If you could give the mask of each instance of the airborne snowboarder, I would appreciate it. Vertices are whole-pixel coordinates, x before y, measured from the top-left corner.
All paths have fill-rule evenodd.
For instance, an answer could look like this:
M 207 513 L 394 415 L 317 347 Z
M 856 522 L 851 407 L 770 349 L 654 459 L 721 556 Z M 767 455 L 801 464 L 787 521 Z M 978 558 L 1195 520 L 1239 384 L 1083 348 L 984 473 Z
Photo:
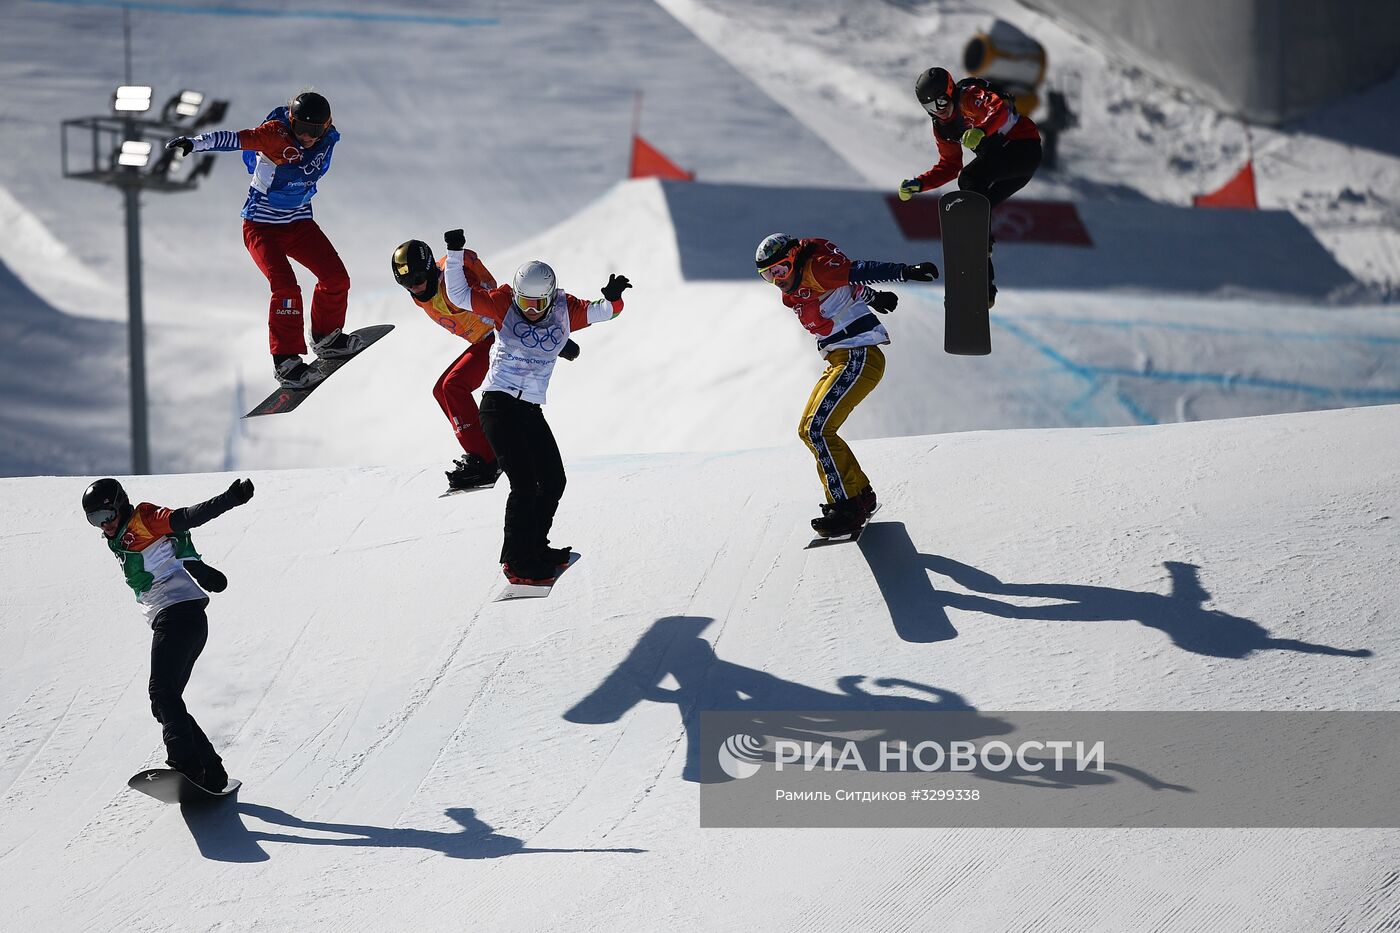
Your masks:
M 849 446 L 836 434 L 857 405 L 878 385 L 884 373 L 885 359 L 879 346 L 890 342 L 889 334 L 874 311 L 889 313 L 897 306 L 898 294 L 869 288 L 868 282 L 932 282 L 939 274 L 934 262 L 913 264 L 849 260 L 832 241 L 816 238 L 798 238 L 782 233 L 767 236 L 757 247 L 755 261 L 760 277 L 781 289 L 783 304 L 795 313 L 800 323 L 816 337 L 816 347 L 826 361 L 826 368 L 812 391 L 799 423 L 799 435 L 812 453 L 827 496 L 819 517 L 812 520 L 812 529 L 823 538 L 854 536 L 877 507 L 876 495 Z
M 390 263 L 396 281 L 432 320 L 471 345 L 446 369 L 434 385 L 433 394 L 453 428 L 454 433 L 465 454 L 454 461 L 454 469 L 446 473 L 449 493 L 495 484 L 501 472 L 497 459 L 482 427 L 480 413 L 472 393 L 480 387 L 486 375 L 494 339 L 494 328 L 485 319 L 450 302 L 441 271 L 447 260 L 435 258 L 427 242 L 410 239 L 395 249 Z M 494 289 L 498 284 L 473 250 L 463 249 L 463 273 L 469 286 Z M 579 346 L 568 339 L 559 355 L 568 361 L 578 357 Z
M 444 234 L 448 254 L 443 268 L 449 301 L 489 321 L 496 331 L 480 409 L 483 428 L 512 487 L 506 506 L 501 560 L 504 574 L 512 584 L 549 585 L 570 558 L 569 548 L 550 548 L 548 536 L 566 481 L 561 455 L 542 409 L 554 367 L 571 333 L 592 324 L 615 319 L 623 309 L 622 292 L 631 286 L 626 276 L 610 275 L 600 300 L 589 302 L 559 289 L 553 269 L 543 261 L 529 261 L 518 268 L 511 284 L 488 289 L 482 282 L 472 286 L 466 274 L 464 232 L 460 228 Z
M 332 121 L 330 105 L 322 94 L 305 90 L 286 105 L 273 110 L 258 127 L 236 131 L 223 130 L 172 139 L 165 146 L 187 155 L 193 151 L 241 151 L 252 179 L 241 213 L 245 246 L 271 286 L 269 313 L 270 346 L 277 380 L 286 388 L 307 388 L 325 376 L 320 369 L 301 360 L 307 350 L 303 321 L 302 294 L 289 258 L 303 265 L 317 278 L 311 309 L 312 348 L 319 359 L 328 360 L 352 356 L 365 346 L 357 334 L 343 332 L 350 279 L 337 251 L 313 218 L 311 205 L 319 180 L 329 171 L 333 150 L 340 136 Z
M 220 793 L 230 781 L 221 759 L 185 705 L 182 694 L 209 635 L 205 609 L 210 601 L 204 590 L 213 593 L 224 591 L 228 581 L 222 573 L 201 561 L 189 531 L 250 500 L 254 492 L 251 480 L 238 479 L 223 493 L 197 505 L 172 510 L 144 502 L 132 506 L 123 487 L 116 479 L 104 478 L 93 482 L 82 495 L 82 507 L 90 524 L 101 529 L 107 545 L 120 564 L 152 630 L 151 667 L 149 694 L 154 716 L 162 726 L 168 765 L 211 793 Z
M 921 192 L 935 190 L 957 177 L 959 188 L 984 195 L 993 209 L 1029 182 L 1042 161 L 1042 146 L 1039 130 L 1029 116 L 1018 114 L 1012 101 L 990 87 L 985 79 L 971 77 L 955 82 L 948 70 L 934 66 L 919 75 L 914 85 L 917 99 L 931 118 L 932 131 L 939 155 L 939 162 L 924 173 L 900 183 L 898 198 L 906 201 Z M 988 231 L 988 307 L 994 304 L 996 295 L 995 274 L 990 258 L 995 239 Z M 964 168 L 962 150 L 964 146 L 974 151 L 976 158 Z

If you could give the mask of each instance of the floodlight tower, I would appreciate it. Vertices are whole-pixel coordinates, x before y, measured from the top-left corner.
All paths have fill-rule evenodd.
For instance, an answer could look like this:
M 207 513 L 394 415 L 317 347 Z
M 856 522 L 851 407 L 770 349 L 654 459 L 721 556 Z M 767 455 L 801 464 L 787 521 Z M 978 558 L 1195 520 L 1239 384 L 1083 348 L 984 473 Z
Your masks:
M 166 192 L 193 190 L 199 178 L 212 170 L 214 155 L 205 153 L 197 160 L 188 159 L 177 150 L 162 150 L 164 142 L 172 137 L 191 134 L 202 126 L 223 120 L 229 102 L 212 100 L 206 108 L 204 94 L 185 89 L 167 101 L 157 118 L 143 116 L 151 109 L 152 87 L 130 84 L 128 63 L 128 83 L 117 88 L 111 101 L 115 116 L 99 116 L 66 120 L 61 123 L 63 177 L 93 181 L 119 188 L 123 192 L 126 238 L 128 301 L 132 472 L 138 475 L 150 472 L 145 369 L 140 230 L 140 194 L 146 190 Z M 84 148 L 87 160 L 76 150 L 69 152 L 69 130 L 86 130 L 90 135 L 90 149 Z M 184 170 L 186 161 L 195 162 L 193 169 Z

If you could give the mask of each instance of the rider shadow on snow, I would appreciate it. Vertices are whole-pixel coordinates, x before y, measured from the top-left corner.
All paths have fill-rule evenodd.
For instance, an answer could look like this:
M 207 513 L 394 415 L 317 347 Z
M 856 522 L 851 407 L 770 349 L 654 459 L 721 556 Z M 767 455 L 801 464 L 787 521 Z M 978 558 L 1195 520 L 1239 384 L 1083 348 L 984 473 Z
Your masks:
M 1199 566 L 1177 561 L 1163 561 L 1171 582 L 1166 594 L 1083 584 L 1056 583 L 1006 584 L 991 574 L 945 556 L 919 554 L 902 523 L 886 522 L 868 525 L 859 543 L 887 603 L 896 632 L 907 641 L 934 641 L 956 636 L 944 610 L 954 608 L 1010 619 L 1087 622 L 1130 621 L 1164 632 L 1179 649 L 1209 657 L 1242 659 L 1258 651 L 1270 649 L 1359 658 L 1373 656 L 1369 649 L 1346 649 L 1289 638 L 1274 638 L 1259 622 L 1204 606 L 1212 598 L 1201 582 Z M 943 575 L 971 594 L 935 589 L 928 571 Z M 1054 605 L 1025 606 L 990 598 L 994 596 L 1060 600 Z
M 270 858 L 260 843 L 286 843 L 315 846 L 393 848 L 409 848 L 435 851 L 452 858 L 487 859 L 523 854 L 607 852 L 641 854 L 644 849 L 628 848 L 590 849 L 543 848 L 527 847 L 521 839 L 496 832 L 491 826 L 478 818 L 473 808 L 450 808 L 444 812 L 461 827 L 453 832 L 306 820 L 269 806 L 239 802 L 235 806 L 203 805 L 181 806 L 183 816 L 202 854 L 210 860 L 233 862 L 265 861 Z M 251 816 L 265 823 L 292 830 L 342 834 L 339 838 L 249 829 L 242 817 Z
M 959 693 L 900 678 L 879 678 L 870 682 L 876 687 L 918 691 L 920 695 L 871 693 L 864 688 L 865 675 L 848 675 L 837 678 L 834 692 L 781 679 L 769 673 L 720 659 L 701 634 L 714 620 L 707 617 L 669 616 L 657 620 L 622 661 L 594 690 L 563 714 L 566 721 L 584 724 L 614 723 L 642 702 L 673 704 L 678 708 L 686 738 L 686 757 L 682 776 L 685 781 L 702 782 L 701 712 L 714 710 L 799 711 L 801 725 L 791 725 L 792 717 L 784 716 L 782 725 L 765 724 L 766 734 L 774 738 L 819 744 L 834 738 L 826 711 L 909 711 L 973 713 L 960 722 L 956 736 L 944 732 L 941 737 L 971 740 L 1012 734 L 1014 726 L 996 716 L 980 714 Z M 1108 762 L 1105 772 L 1050 773 L 1016 766 L 997 772 L 978 767 L 967 773 L 978 778 L 1050 789 L 1109 783 L 1124 775 L 1153 789 L 1191 792 L 1188 788 L 1164 782 L 1141 770 L 1120 762 Z M 862 745 L 905 738 L 892 728 L 866 734 Z M 922 734 L 909 737 L 910 746 L 926 737 Z M 661 686 L 669 677 L 676 687 Z

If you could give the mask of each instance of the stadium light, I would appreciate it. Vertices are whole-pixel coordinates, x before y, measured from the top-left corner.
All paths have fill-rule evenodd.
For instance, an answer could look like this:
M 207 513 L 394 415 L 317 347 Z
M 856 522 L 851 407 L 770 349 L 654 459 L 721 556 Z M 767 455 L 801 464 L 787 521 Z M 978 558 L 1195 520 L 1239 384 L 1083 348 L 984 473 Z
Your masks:
M 121 190 L 124 202 L 127 269 L 129 384 L 131 428 L 132 474 L 150 473 L 145 362 L 140 219 L 140 196 L 145 191 L 172 192 L 194 190 L 199 177 L 210 173 L 214 156 L 208 152 L 199 159 L 184 159 L 177 150 L 161 150 L 170 137 L 186 135 L 203 122 L 221 119 L 229 104 L 225 101 L 206 102 L 204 93 L 185 89 L 168 101 L 158 115 L 147 113 L 151 108 L 152 87 L 132 84 L 129 49 L 125 84 L 117 88 L 112 97 L 113 114 L 65 120 L 61 123 L 62 170 L 64 177 L 97 182 Z M 70 146 L 70 131 L 86 136 L 80 145 Z
M 162 109 L 162 119 L 171 122 L 175 122 L 196 116 L 203 104 L 205 96 L 202 92 L 186 89 L 171 97 Z
M 144 112 L 150 110 L 152 89 L 148 86 L 124 85 L 116 89 L 113 101 L 113 109 L 118 112 Z
M 139 168 L 148 165 L 153 145 L 149 142 L 134 140 L 127 140 L 122 143 L 117 160 L 119 165 Z

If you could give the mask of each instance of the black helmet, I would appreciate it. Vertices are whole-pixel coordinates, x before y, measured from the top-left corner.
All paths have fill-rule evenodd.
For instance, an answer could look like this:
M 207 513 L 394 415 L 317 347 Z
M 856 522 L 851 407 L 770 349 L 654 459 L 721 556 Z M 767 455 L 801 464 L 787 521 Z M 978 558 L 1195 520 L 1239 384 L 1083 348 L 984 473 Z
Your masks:
M 916 78 L 915 87 L 916 95 L 920 103 L 931 113 L 930 106 L 944 106 L 938 102 L 950 102 L 953 97 L 955 83 L 950 72 L 940 67 L 935 67 L 926 70 Z
M 331 124 L 331 108 L 325 97 L 313 91 L 306 91 L 296 96 L 288 106 L 289 117 L 294 134 L 309 135 L 318 139 L 323 136 Z
M 82 497 L 82 507 L 91 525 L 99 526 L 121 516 L 129 507 L 129 501 L 126 492 L 117 480 L 110 478 L 104 478 L 96 481 L 87 488 Z
M 417 240 L 409 240 L 399 245 L 392 254 L 391 267 L 396 281 L 402 286 L 407 287 L 420 285 L 433 278 L 438 269 L 432 249 L 427 243 Z

